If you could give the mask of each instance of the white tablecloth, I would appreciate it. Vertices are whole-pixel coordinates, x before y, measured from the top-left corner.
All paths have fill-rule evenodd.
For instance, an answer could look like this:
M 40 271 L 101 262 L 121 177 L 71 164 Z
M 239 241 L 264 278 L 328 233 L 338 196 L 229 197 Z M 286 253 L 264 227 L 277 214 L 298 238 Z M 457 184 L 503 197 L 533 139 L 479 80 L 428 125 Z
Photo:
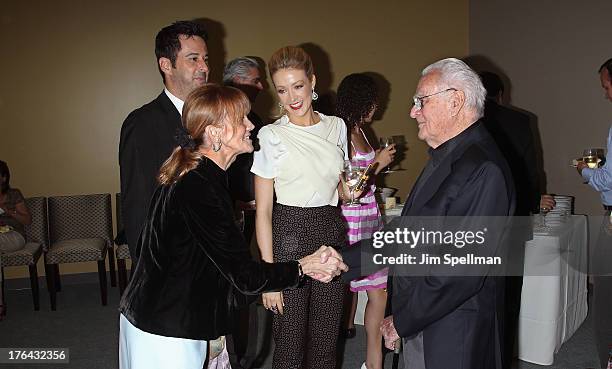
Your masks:
M 519 321 L 519 359 L 541 365 L 552 365 L 554 355 L 565 341 L 569 339 L 586 318 L 587 312 L 587 224 L 585 216 L 569 216 L 567 223 L 555 229 L 549 229 L 542 233 L 534 233 L 534 239 L 526 243 L 523 285 Z

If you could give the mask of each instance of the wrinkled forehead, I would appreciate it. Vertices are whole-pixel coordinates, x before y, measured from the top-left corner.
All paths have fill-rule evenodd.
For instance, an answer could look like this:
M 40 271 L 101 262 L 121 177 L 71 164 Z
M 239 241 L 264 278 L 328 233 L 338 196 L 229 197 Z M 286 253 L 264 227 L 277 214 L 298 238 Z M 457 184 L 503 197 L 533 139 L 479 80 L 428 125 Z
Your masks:
M 429 73 L 428 73 L 420 78 L 417 88 L 416 95 L 419 96 L 424 96 L 436 92 L 439 86 L 440 76 L 439 72 L 434 71 Z

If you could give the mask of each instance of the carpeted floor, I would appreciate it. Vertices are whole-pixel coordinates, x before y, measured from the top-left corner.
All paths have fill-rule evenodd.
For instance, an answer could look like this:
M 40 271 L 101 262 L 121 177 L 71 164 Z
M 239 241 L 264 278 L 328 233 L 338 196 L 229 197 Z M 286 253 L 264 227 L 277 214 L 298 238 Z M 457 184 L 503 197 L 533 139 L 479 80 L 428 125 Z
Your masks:
M 23 347 L 70 348 L 70 364 L 66 365 L 51 364 L 35 365 L 4 365 L 0 364 L 0 368 L 23 369 L 43 369 L 64 368 L 87 369 L 117 369 L 118 313 L 117 308 L 119 300 L 117 288 L 109 288 L 109 306 L 101 306 L 98 285 L 94 281 L 74 283 L 64 282 L 62 291 L 58 295 L 58 307 L 56 312 L 50 311 L 48 294 L 41 281 L 41 309 L 37 312 L 33 311 L 30 289 L 19 288 L 25 284 L 7 281 L 6 299 L 8 306 L 8 315 L 0 324 L 0 348 L 7 347 L 14 348 Z M 587 318 L 585 322 L 571 339 L 565 343 L 555 358 L 554 365 L 546 367 L 517 361 L 514 368 L 523 369 L 549 368 L 554 369 L 581 369 L 598 367 L 592 333 L 591 319 Z M 365 332 L 359 325 L 355 339 L 348 340 L 344 347 L 342 367 L 348 369 L 359 369 L 365 357 Z M 261 368 L 271 368 L 271 353 L 265 359 Z M 391 355 L 387 355 L 385 369 L 391 368 Z

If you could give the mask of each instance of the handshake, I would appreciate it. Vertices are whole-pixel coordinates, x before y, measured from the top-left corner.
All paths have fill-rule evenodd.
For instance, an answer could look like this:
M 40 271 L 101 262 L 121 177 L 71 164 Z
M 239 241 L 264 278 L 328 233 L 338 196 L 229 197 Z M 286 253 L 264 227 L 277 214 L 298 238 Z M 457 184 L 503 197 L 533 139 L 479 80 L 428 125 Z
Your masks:
M 342 257 L 336 250 L 331 247 L 325 246 L 321 246 L 317 251 L 303 258 L 298 260 L 302 268 L 304 274 L 322 282 L 327 283 L 331 281 L 335 277 L 348 270 L 348 266 L 342 261 Z
M 323 283 L 327 283 L 343 272 L 348 271 L 348 267 L 342 260 L 342 256 L 333 248 L 326 246 L 321 246 L 318 250 L 313 253 L 298 260 L 304 274 Z M 262 294 L 262 301 L 265 308 L 272 311 L 275 314 L 283 314 L 284 301 L 282 292 L 271 292 Z

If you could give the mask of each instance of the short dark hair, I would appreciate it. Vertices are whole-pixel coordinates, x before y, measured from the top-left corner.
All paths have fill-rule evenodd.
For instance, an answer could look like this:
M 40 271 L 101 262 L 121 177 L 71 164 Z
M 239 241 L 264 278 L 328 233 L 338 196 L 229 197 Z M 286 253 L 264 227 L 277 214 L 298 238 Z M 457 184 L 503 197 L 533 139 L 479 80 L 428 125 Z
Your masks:
M 378 88 L 373 78 L 365 74 L 359 73 L 355 73 L 347 76 L 343 79 L 338 87 L 337 94 L 336 115 L 343 119 L 349 128 L 351 128 L 362 121 L 362 119 L 368 116 L 372 109 L 377 104 L 378 98 Z
M 181 44 L 179 38 L 180 34 L 188 37 L 199 36 L 205 41 L 207 41 L 208 37 L 204 28 L 199 24 L 192 21 L 178 21 L 161 29 L 158 33 L 155 40 L 155 53 L 157 62 L 162 57 L 168 58 L 171 62 L 171 63 L 174 68 L 178 53 L 181 49 Z M 158 69 L 164 81 L 165 81 L 165 76 L 158 64 Z
M 603 68 L 607 69 L 610 80 L 611 82 L 612 80 L 612 58 L 610 58 L 601 65 L 598 71 L 598 73 L 600 73 L 605 69 Z
M 9 168 L 6 162 L 0 160 L 0 176 L 4 176 L 5 178 L 5 182 L 0 185 L 0 193 L 4 194 L 5 193 L 10 189 L 10 173 Z
M 504 86 L 502 81 L 500 77 L 495 73 L 486 71 L 488 72 L 483 72 L 479 74 L 482 82 L 487 92 L 486 95 L 487 98 L 497 98 L 497 97 L 501 91 L 502 95 L 504 91 Z

